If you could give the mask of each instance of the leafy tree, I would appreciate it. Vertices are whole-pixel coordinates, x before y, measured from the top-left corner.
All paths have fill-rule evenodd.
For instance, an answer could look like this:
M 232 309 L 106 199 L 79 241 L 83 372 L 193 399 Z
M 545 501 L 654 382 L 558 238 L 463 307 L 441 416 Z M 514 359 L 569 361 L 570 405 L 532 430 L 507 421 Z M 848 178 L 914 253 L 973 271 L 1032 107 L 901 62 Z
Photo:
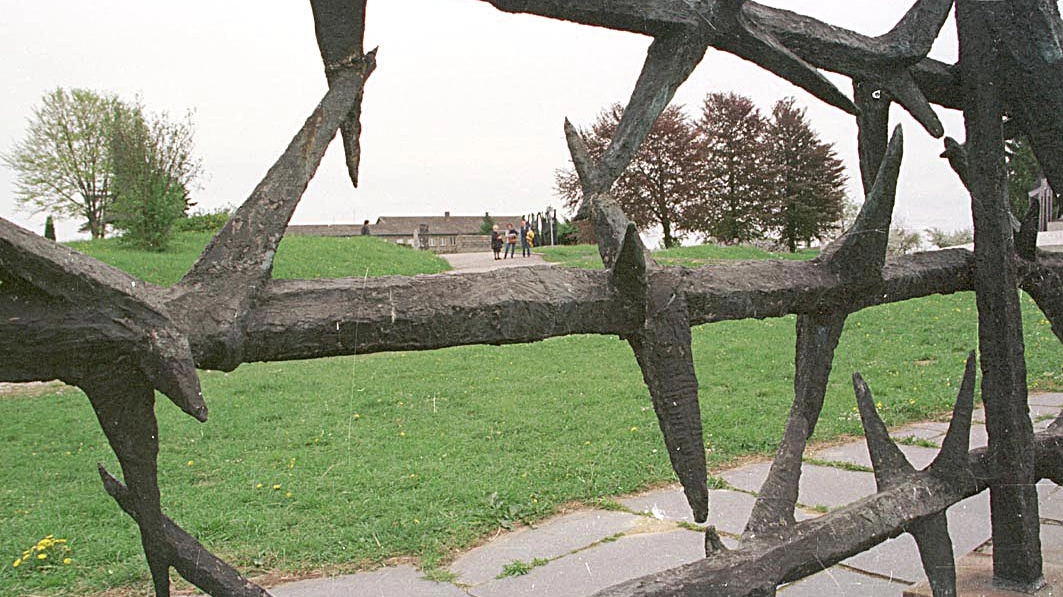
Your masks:
M 903 255 L 916 251 L 921 247 L 923 239 L 919 232 L 905 229 L 902 223 L 898 223 L 890 228 L 887 245 L 887 254 L 892 255 Z
M 45 222 L 44 233 L 44 237 L 55 242 L 56 236 L 53 216 L 48 215 Z
M 973 242 L 973 234 L 970 228 L 951 232 L 947 232 L 935 227 L 926 230 L 927 240 L 933 245 L 939 248 L 943 248 L 957 246 L 967 244 Z
M 696 140 L 696 132 L 681 106 L 670 105 L 662 112 L 628 167 L 612 187 L 613 194 L 627 215 L 641 227 L 656 225 L 662 226 L 664 247 L 677 246 L 684 233 L 691 230 L 688 210 L 701 196 L 701 163 L 704 149 Z M 589 130 L 581 130 L 593 158 L 600 160 L 624 112 L 621 104 L 614 104 L 601 112 L 597 120 Z M 557 192 L 567 209 L 574 209 L 583 196 L 575 170 L 569 168 L 556 171 L 555 179 Z
M 150 121 L 139 104 L 116 106 L 109 149 L 113 175 L 112 188 L 114 197 L 113 210 L 115 227 L 124 231 L 123 237 L 139 247 L 159 251 L 164 250 L 172 235 L 175 222 L 186 214 L 189 205 L 188 186 L 198 175 L 200 164 L 192 155 L 192 126 L 188 116 L 182 121 L 171 121 L 165 114 L 152 117 Z
M 642 226 L 661 225 L 665 248 L 676 246 L 685 234 L 699 234 L 725 244 L 745 243 L 766 238 L 778 239 L 794 252 L 799 244 L 822 238 L 842 220 L 845 204 L 843 165 L 830 145 L 821 141 L 791 97 L 776 103 L 771 120 L 765 118 L 749 98 L 732 93 L 710 93 L 704 98 L 700 117 L 693 123 L 679 106 L 671 105 L 664 110 L 630 164 L 611 190 L 629 217 Z M 600 160 L 620 120 L 623 108 L 616 103 L 603 111 L 590 129 L 582 131 L 592 157 Z M 578 178 L 571 168 L 556 171 L 556 189 L 569 210 L 583 198 Z
M 763 237 L 769 220 L 768 208 L 771 199 L 764 169 L 765 137 L 768 122 L 748 97 L 732 93 L 710 93 L 704 99 L 700 118 L 697 122 L 698 142 L 705 150 L 703 161 L 704 192 L 692 218 L 692 227 L 724 244 L 733 244 L 747 242 Z
M 483 219 L 480 226 L 480 234 L 488 235 L 492 232 L 495 222 L 494 218 L 490 216 L 488 212 L 485 212 Z
M 105 237 L 109 206 L 112 200 L 109 143 L 112 117 L 119 102 L 116 96 L 82 89 L 65 90 L 58 88 L 44 95 L 40 105 L 34 109 L 25 137 L 8 153 L 2 154 L 2 159 L 16 174 L 15 202 L 34 213 L 49 211 L 62 218 L 83 218 L 93 238 Z
M 844 215 L 846 202 L 844 165 L 835 152 L 831 144 L 822 142 L 807 120 L 805 109 L 795 107 L 795 99 L 791 97 L 778 101 L 773 107 L 772 116 L 765 133 L 765 146 L 767 153 L 767 168 L 760 172 L 768 186 L 764 191 L 770 198 L 764 207 L 768 225 L 790 252 L 795 252 L 799 243 L 809 244 L 812 240 L 823 240 L 828 233 L 837 228 Z
M 1006 140 L 1005 145 L 1005 157 L 1008 176 L 1008 189 L 1011 208 L 1014 215 L 1021 220 L 1027 211 L 1029 203 L 1029 192 L 1036 188 L 1043 175 L 1041 168 L 1026 137 L 1021 136 Z

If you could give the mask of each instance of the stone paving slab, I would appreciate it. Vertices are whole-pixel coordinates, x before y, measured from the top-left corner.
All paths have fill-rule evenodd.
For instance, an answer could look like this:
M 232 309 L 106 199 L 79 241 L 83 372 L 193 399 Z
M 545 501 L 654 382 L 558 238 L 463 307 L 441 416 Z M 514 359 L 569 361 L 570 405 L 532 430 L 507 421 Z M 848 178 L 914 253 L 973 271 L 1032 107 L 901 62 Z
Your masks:
M 842 506 L 874 493 L 876 489 L 873 473 L 868 472 L 848 471 L 837 468 L 806 464 L 802 466 L 798 500 L 802 504 L 810 507 L 819 506 L 835 507 Z M 723 472 L 719 475 L 732 485 L 743 490 L 757 492 L 770 470 L 770 463 L 759 463 L 748 466 Z
M 1048 519 L 1056 521 L 1063 525 L 1063 488 L 1062 488 L 1047 480 L 1042 480 L 1037 486 L 1039 497 L 1039 514 L 1042 520 Z
M 714 526 L 719 532 L 738 536 L 743 532 L 755 502 L 755 496 L 745 492 L 729 490 L 710 490 L 708 519 L 705 524 Z M 667 488 L 655 490 L 620 500 L 620 503 L 631 510 L 653 516 L 655 511 L 662 519 L 680 522 L 695 523 L 681 487 L 677 484 Z M 794 516 L 798 520 L 803 520 L 814 516 L 798 509 Z
M 628 513 L 596 510 L 586 510 L 558 517 L 539 524 L 533 528 L 525 527 L 501 536 L 464 554 L 448 568 L 459 575 L 458 582 L 469 585 L 478 585 L 492 580 L 503 571 L 503 566 L 519 560 L 529 563 L 536 558 L 552 559 L 586 547 L 613 535 L 636 528 L 644 517 Z
M 822 460 L 843 462 L 865 466 L 871 468 L 871 458 L 866 443 L 849 443 L 812 453 L 811 456 L 817 459 Z M 939 450 L 925 447 L 905 445 L 899 445 L 900 450 L 917 470 L 921 470 L 930 464 L 937 455 Z
M 495 580 L 469 589 L 468 594 L 477 597 L 518 597 L 526 595 L 540 595 L 552 597 L 585 597 L 612 585 L 631 579 L 675 567 L 704 558 L 704 539 L 701 533 L 680 529 L 664 533 L 648 533 L 623 537 L 559 559 L 533 569 L 529 574 Z
M 781 597 L 825 597 L 830 596 L 897 597 L 911 585 L 901 582 L 862 574 L 837 567 L 833 567 L 816 574 L 779 588 L 777 594 Z
M 1037 404 L 1035 405 L 1052 406 L 1058 410 L 1063 409 L 1063 392 L 1038 392 L 1029 394 L 1028 403 L 1032 405 Z
M 633 511 L 668 520 L 694 523 L 692 512 L 680 485 L 674 484 L 667 487 L 648 491 L 618 500 L 620 504 Z M 714 524 L 715 514 L 714 510 L 718 505 L 715 491 L 709 491 L 709 524 Z
M 940 423 L 928 422 L 909 425 L 891 432 L 890 436 L 896 440 L 911 437 L 931 441 L 939 445 L 945 436 L 948 428 L 948 423 Z
M 276 597 L 363 597 L 367 596 L 394 597 L 467 597 L 467 592 L 452 584 L 430 581 L 422 578 L 422 573 L 409 566 L 386 568 L 371 572 L 296 582 L 269 590 Z

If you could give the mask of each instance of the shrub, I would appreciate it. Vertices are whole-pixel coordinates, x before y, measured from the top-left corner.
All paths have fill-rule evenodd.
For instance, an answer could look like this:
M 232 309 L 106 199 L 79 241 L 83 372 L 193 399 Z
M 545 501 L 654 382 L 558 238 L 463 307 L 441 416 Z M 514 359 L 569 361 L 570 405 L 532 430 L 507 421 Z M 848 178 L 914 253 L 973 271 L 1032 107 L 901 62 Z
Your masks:
M 224 207 L 211 211 L 197 211 L 184 218 L 179 219 L 175 224 L 175 230 L 183 232 L 216 232 L 222 228 L 231 216 L 232 212 L 231 208 Z

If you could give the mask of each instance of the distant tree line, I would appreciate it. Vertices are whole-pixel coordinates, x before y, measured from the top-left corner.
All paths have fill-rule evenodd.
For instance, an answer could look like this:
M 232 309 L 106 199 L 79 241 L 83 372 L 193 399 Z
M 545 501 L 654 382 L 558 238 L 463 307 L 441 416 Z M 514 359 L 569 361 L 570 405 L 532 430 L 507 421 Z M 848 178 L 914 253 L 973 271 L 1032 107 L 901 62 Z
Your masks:
M 776 102 L 770 116 L 764 116 L 748 97 L 732 93 L 710 93 L 704 98 L 699 116 L 691 119 L 680 105 L 667 106 L 627 170 L 614 185 L 612 192 L 626 212 L 640 227 L 661 226 L 664 247 L 673 247 L 690 234 L 727 245 L 770 239 L 792 251 L 814 240 L 822 240 L 840 226 L 846 201 L 844 167 L 830 143 L 823 142 L 812 128 L 803 108 L 797 107 L 793 97 Z M 582 131 L 592 156 L 600 159 L 624 112 L 619 103 L 602 110 L 594 124 Z M 567 208 L 574 209 L 583 198 L 578 179 L 572 167 L 556 171 L 556 189 Z
M 16 173 L 16 200 L 20 206 L 35 213 L 46 212 L 58 219 L 80 219 L 93 238 L 104 238 L 109 227 L 122 231 L 125 239 L 138 246 L 153 250 L 163 250 L 172 235 L 174 223 L 185 215 L 192 204 L 189 191 L 201 172 L 201 162 L 193 156 L 193 129 L 190 115 L 174 121 L 167 114 L 150 114 L 139 101 L 126 102 L 113 94 L 81 89 L 67 90 L 58 88 L 44 95 L 39 106 L 35 107 L 24 138 L 0 158 Z

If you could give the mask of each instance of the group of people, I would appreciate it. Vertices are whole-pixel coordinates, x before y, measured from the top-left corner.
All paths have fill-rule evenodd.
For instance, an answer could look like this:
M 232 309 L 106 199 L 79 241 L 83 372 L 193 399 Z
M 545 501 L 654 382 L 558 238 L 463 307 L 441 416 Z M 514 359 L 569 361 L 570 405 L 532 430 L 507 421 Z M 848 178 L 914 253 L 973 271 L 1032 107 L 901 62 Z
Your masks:
M 535 232 L 526 219 L 522 219 L 518 231 L 510 222 L 506 226 L 506 232 L 502 232 L 497 224 L 494 225 L 491 234 L 491 245 L 495 260 L 505 259 L 510 257 L 515 258 L 516 245 L 519 240 L 522 250 L 522 256 L 527 257 L 531 255 L 531 249 L 534 245 Z M 504 254 L 500 255 L 505 247 Z

